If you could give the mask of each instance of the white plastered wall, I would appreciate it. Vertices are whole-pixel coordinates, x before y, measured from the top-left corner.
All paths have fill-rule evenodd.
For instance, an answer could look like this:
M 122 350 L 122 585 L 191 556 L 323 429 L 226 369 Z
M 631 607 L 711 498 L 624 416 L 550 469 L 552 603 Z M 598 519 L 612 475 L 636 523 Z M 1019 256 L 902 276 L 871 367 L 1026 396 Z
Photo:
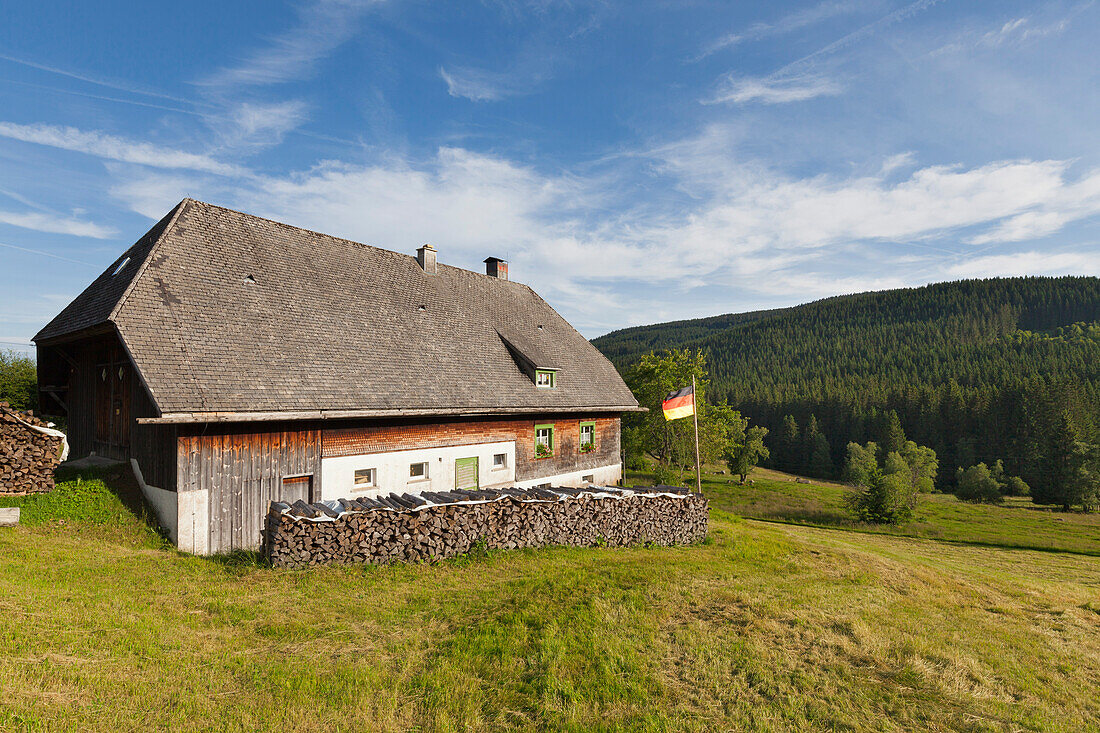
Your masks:
M 199 555 L 206 555 L 210 553 L 209 546 L 209 499 L 207 490 L 195 490 L 177 493 L 177 548 L 183 551 Z
M 148 485 L 145 481 L 139 465 L 136 459 L 130 459 L 131 466 L 136 480 L 145 498 L 153 509 L 159 523 L 167 532 L 170 540 L 174 543 L 178 542 L 177 523 L 177 497 L 175 492 Z
M 515 441 L 406 450 L 350 456 L 322 458 L 321 485 L 322 499 L 327 501 L 343 498 L 371 497 L 381 494 L 429 491 L 448 491 L 455 488 L 455 461 L 461 458 L 478 457 L 479 487 L 484 488 L 515 485 Z M 354 484 L 354 471 L 369 468 L 376 469 L 376 487 L 355 489 Z M 414 479 L 410 477 L 410 464 L 428 462 L 428 479 Z M 506 466 L 493 469 L 493 456 L 502 453 L 506 455 Z

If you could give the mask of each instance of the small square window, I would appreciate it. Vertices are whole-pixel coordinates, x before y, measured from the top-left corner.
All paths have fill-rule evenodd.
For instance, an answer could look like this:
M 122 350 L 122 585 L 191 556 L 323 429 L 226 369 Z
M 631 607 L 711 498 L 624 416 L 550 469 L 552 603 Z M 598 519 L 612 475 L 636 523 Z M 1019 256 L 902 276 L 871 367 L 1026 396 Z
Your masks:
M 410 479 L 429 479 L 428 462 L 410 463 Z
M 359 488 L 376 487 L 376 468 L 369 468 L 367 469 L 359 469 L 354 471 L 354 487 Z
M 554 388 L 556 383 L 556 374 L 554 371 L 544 370 L 536 370 L 536 386 L 540 388 Z
M 582 481 L 590 484 L 594 483 L 594 475 L 586 475 L 582 477 Z
M 507 461 L 507 453 L 499 453 L 493 455 L 493 468 L 506 468 L 508 464 Z

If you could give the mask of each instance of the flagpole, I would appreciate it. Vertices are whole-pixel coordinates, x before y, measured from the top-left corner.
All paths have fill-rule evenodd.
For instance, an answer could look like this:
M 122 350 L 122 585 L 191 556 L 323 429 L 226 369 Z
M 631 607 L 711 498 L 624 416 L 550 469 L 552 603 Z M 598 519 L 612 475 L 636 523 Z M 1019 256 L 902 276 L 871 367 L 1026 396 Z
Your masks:
M 701 494 L 701 468 L 699 442 L 698 423 L 698 402 L 695 377 L 693 373 L 692 378 L 692 387 L 693 411 L 695 435 L 696 472 L 697 484 L 697 493 Z

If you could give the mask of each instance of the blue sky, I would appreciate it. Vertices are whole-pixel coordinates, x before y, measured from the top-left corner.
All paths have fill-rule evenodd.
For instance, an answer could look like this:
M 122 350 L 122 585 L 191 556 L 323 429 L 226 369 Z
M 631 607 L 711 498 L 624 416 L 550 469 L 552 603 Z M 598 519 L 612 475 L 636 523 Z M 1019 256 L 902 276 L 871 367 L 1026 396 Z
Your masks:
M 628 325 L 794 304 L 831 295 L 970 277 L 1034 274 L 1100 274 L 1100 3 L 823 0 L 796 3 L 495 1 L 456 3 L 332 0 L 167 3 L 2 1 L 0 31 L 0 347 L 19 347 L 180 198 L 192 197 L 410 254 L 424 241 L 435 245 L 443 262 L 476 270 L 489 254 L 510 259 L 512 278 L 529 283 L 589 337 Z

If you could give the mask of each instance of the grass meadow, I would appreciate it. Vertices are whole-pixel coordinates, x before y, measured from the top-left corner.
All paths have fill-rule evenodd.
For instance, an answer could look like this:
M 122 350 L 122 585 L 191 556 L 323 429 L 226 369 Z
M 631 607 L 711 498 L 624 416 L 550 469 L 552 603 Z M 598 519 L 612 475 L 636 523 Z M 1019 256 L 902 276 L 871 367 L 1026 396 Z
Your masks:
M 799 484 L 796 476 L 758 467 L 752 474 L 753 485 L 739 485 L 737 479 L 703 470 L 703 491 L 711 500 L 712 506 L 749 518 L 769 521 L 916 537 L 997 547 L 1062 551 L 1100 556 L 1100 513 L 1062 512 L 1050 507 L 1035 505 L 1026 497 L 1008 497 L 1003 505 L 975 504 L 960 501 L 950 494 L 924 494 L 912 520 L 901 525 L 872 525 L 856 522 L 846 512 L 843 500 L 849 488 L 840 484 L 817 480 Z M 652 485 L 652 475 L 644 472 L 630 472 L 627 483 L 634 485 Z
M 1086 731 L 1100 728 L 1100 560 L 1087 554 L 1097 538 L 1069 522 L 1049 530 L 1051 544 L 1060 528 L 1079 552 L 1034 551 L 964 543 L 946 519 L 942 538 L 910 537 L 741 519 L 726 508 L 755 506 L 761 516 L 780 510 L 766 494 L 750 495 L 707 481 L 712 496 L 711 536 L 704 544 L 675 548 L 554 548 L 500 552 L 421 565 L 276 570 L 252 557 L 198 558 L 178 553 L 144 521 L 139 503 L 119 500 L 126 478 L 108 471 L 71 477 L 51 495 L 22 500 L 24 524 L 0 533 L 0 731 L 493 731 L 497 730 L 636 731 Z M 820 487 L 819 511 L 830 512 L 831 487 Z M 981 528 L 976 541 L 1002 535 Z

